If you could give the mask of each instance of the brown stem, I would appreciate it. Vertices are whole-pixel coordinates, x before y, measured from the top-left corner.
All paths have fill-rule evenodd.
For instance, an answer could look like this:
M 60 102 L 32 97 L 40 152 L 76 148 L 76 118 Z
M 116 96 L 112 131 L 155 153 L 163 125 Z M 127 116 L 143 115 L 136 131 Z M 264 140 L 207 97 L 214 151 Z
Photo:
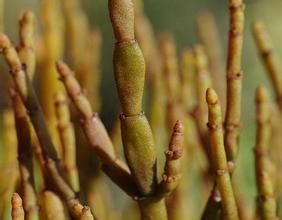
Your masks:
M 227 96 L 225 121 L 224 130 L 225 128 L 224 141 L 224 145 L 226 150 L 227 160 L 232 163 L 236 158 L 238 149 L 239 129 L 241 125 L 240 121 L 241 119 L 241 101 L 242 81 L 242 77 L 243 73 L 241 67 L 241 59 L 243 42 L 244 20 L 244 10 L 245 6 L 242 0 L 229 0 L 230 16 L 230 22 L 229 39 L 228 48 L 227 71 Z

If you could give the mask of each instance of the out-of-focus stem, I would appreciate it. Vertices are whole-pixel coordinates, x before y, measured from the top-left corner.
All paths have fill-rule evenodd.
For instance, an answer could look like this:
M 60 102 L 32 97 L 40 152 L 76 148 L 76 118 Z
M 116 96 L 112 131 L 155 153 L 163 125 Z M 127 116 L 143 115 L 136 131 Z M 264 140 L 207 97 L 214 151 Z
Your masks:
M 282 76 L 282 67 L 277 55 L 274 53 L 274 49 L 270 37 L 267 32 L 263 23 L 261 22 L 255 22 L 253 25 L 253 33 L 257 47 L 261 57 L 264 66 L 266 70 L 271 82 L 280 108 L 282 108 L 281 96 L 282 88 L 281 84 Z
M 88 32 L 89 26 L 87 18 L 81 7 L 80 1 L 76 0 L 63 0 L 62 3 L 64 12 L 65 22 L 65 28 L 66 48 L 68 57 L 72 67 L 77 71 L 77 67 L 79 66 L 81 61 L 84 57 L 85 48 L 86 40 L 88 36 Z
M 76 77 L 80 84 L 87 92 L 88 97 L 91 104 L 95 112 L 99 112 L 100 106 L 99 88 L 100 82 L 100 64 L 101 48 L 102 40 L 101 31 L 97 28 L 91 29 L 86 15 L 83 11 L 79 0 L 64 0 L 63 2 L 65 18 L 66 30 L 67 46 L 66 48 L 68 53 L 70 64 L 76 74 Z
M 89 31 L 86 39 L 86 43 L 84 53 L 84 57 L 81 61 L 77 70 L 77 78 L 80 83 L 81 87 L 85 89 L 86 91 L 93 109 L 95 112 L 99 112 L 101 104 L 99 89 L 100 89 L 101 67 L 100 65 L 101 57 L 102 35 L 100 29 L 96 28 Z
M 13 163 L 16 161 L 17 155 L 17 143 L 15 126 L 15 122 L 13 114 L 13 111 L 10 109 L 8 109 L 3 112 L 3 141 L 6 147 L 5 148 L 5 153 L 4 151 L 5 156 L 4 161 L 6 163 Z
M 60 199 L 54 192 L 50 191 L 44 191 L 41 197 L 41 207 L 42 217 L 47 220 L 51 220 L 56 219 L 65 220 L 66 218 L 64 211 L 64 207 L 62 202 Z
M 165 200 L 162 198 L 146 198 L 148 199 L 141 200 L 138 202 L 140 209 L 141 215 L 141 219 L 144 220 L 154 220 L 156 219 L 163 220 L 167 219 L 167 213 L 165 205 Z
M 22 63 L 25 67 L 30 80 L 32 80 L 34 75 L 36 61 L 34 47 L 35 47 L 34 32 L 34 15 L 32 12 L 28 11 L 23 11 L 19 21 L 20 26 L 19 29 L 19 37 L 20 41 L 19 45 L 17 49 L 20 59 Z
M 194 48 L 195 63 L 196 71 L 195 81 L 196 87 L 196 101 L 197 99 L 196 108 L 194 114 L 195 116 L 197 129 L 200 136 L 200 139 L 202 143 L 202 147 L 203 147 L 207 157 L 209 158 L 210 157 L 209 148 L 209 144 L 207 135 L 208 129 L 207 131 L 206 123 L 208 115 L 208 110 L 205 99 L 206 90 L 211 87 L 212 84 L 210 76 L 210 73 L 208 69 L 208 61 L 204 49 L 201 45 L 196 45 Z
M 271 82 L 274 91 L 276 96 L 276 100 L 279 107 L 280 113 L 274 115 L 281 118 L 281 114 L 282 104 L 281 99 L 282 89 L 281 85 L 282 77 L 282 68 L 281 63 L 279 59 L 274 50 L 270 36 L 269 36 L 263 23 L 261 22 L 255 22 L 253 25 L 253 33 L 257 47 L 261 57 L 263 63 Z M 279 149 L 281 149 L 280 133 L 281 131 L 281 119 L 276 122 L 276 119 L 274 119 L 272 135 L 272 144 Z M 279 200 L 279 206 L 278 210 L 280 216 L 282 216 L 281 211 L 280 212 L 282 206 L 281 199 L 281 187 L 282 181 L 280 177 L 282 175 L 277 175 L 277 184 L 278 188 L 277 192 L 279 197 L 278 202 Z M 281 158 L 282 157 L 278 156 L 276 163 L 278 170 L 281 168 Z M 280 150 L 274 153 L 276 155 L 280 155 Z
M 39 216 L 35 191 L 34 187 L 33 170 L 32 156 L 31 141 L 31 137 L 30 126 L 24 105 L 22 103 L 20 98 L 16 92 L 12 90 L 11 94 L 13 102 L 13 106 L 15 118 L 16 127 L 18 144 L 18 156 L 20 175 L 20 187 L 26 218 L 28 220 L 35 220 L 39 219 Z
M 214 82 L 215 89 L 219 95 L 219 99 L 220 99 L 223 110 L 225 109 L 225 88 L 226 86 L 224 80 L 224 64 L 222 60 L 222 48 L 220 42 L 217 25 L 214 16 L 208 11 L 201 11 L 197 17 L 197 29 L 201 42 L 205 48 L 207 53 L 212 80 Z
M 0 31 L 3 32 L 4 30 L 4 12 L 5 4 L 5 0 L 0 0 Z
M 15 189 L 18 177 L 17 158 L 17 140 L 16 135 L 15 122 L 13 113 L 12 109 L 8 108 L 2 112 L 3 134 L 2 138 L 4 147 L 2 153 L 3 151 L 3 160 L 1 164 L 1 171 L 0 173 L 2 181 L 0 181 L 0 219 L 4 213 L 10 209 L 10 202 L 11 196 Z M 9 178 L 5 177 L 9 176 Z
M 66 97 L 61 93 L 56 94 L 55 103 L 56 112 L 58 123 L 58 128 L 61 142 L 62 150 L 62 156 L 63 166 L 68 180 L 71 186 L 75 192 L 78 192 L 80 188 L 79 185 L 79 181 L 78 172 L 76 164 L 76 148 L 75 135 L 73 125 L 71 122 L 70 116 L 70 112 L 68 106 Z
M 274 188 L 273 179 L 270 172 L 271 161 L 269 159 L 269 149 L 271 130 L 271 112 L 270 105 L 267 92 L 264 87 L 258 87 L 256 93 L 256 106 L 257 104 L 256 112 L 256 116 L 257 128 L 256 135 L 255 160 L 257 187 L 258 191 L 257 206 L 257 210 L 259 215 L 262 220 L 270 220 L 277 219 L 276 212 L 276 200 L 274 196 Z
M 169 100 L 176 101 L 180 99 L 180 85 L 179 72 L 177 56 L 176 47 L 173 37 L 169 33 L 165 33 L 161 36 L 160 43 L 160 50 L 162 58 L 163 65 L 163 69 L 166 87 L 167 99 Z
M 40 67 L 41 70 L 38 76 L 39 100 L 42 107 L 43 112 L 47 122 L 48 129 L 50 133 L 52 140 L 55 144 L 58 155 L 60 156 L 61 152 L 59 136 L 57 129 L 57 124 L 55 112 L 54 102 L 54 98 L 56 93 L 62 91 L 62 88 L 57 79 L 57 75 L 56 71 L 55 64 L 57 60 L 61 59 L 63 52 L 64 47 L 63 32 L 63 21 L 60 10 L 61 2 L 56 0 L 43 0 L 42 3 L 41 20 L 42 18 L 42 28 L 43 56 L 41 60 Z
M 191 111 L 194 106 L 195 102 L 195 86 L 194 84 L 196 76 L 195 72 L 196 68 L 194 55 L 192 50 L 190 49 L 184 49 L 181 54 L 181 63 L 180 67 L 181 77 L 181 102 L 186 110 L 188 111 L 190 110 Z
M 239 220 L 238 212 L 235 200 L 228 168 L 227 160 L 224 147 L 223 138 L 222 120 L 221 111 L 217 95 L 214 90 L 208 88 L 206 95 L 206 99 L 208 106 L 208 120 L 209 136 L 211 151 L 210 149 L 212 161 L 212 168 L 215 175 L 216 183 L 222 199 L 222 217 L 227 220 Z

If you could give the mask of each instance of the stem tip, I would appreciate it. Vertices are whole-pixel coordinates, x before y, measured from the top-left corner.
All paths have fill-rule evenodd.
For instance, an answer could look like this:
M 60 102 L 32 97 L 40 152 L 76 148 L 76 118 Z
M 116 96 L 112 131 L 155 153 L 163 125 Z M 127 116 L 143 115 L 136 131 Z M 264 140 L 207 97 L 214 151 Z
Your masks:
M 213 105 L 217 103 L 218 101 L 218 97 L 214 89 L 208 88 L 206 92 L 206 100 L 208 104 L 209 105 Z

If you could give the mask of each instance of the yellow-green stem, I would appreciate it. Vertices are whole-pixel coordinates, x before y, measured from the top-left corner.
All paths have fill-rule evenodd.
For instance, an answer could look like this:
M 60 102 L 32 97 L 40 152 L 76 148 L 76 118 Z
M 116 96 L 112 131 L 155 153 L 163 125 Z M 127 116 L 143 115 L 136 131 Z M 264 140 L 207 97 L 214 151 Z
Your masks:
M 165 203 L 165 199 L 161 198 L 162 199 L 156 198 L 151 198 L 153 199 L 148 198 L 143 200 L 138 201 L 139 207 L 140 207 L 141 217 L 142 220 L 157 220 L 155 219 L 162 220 L 167 220 L 167 213 Z

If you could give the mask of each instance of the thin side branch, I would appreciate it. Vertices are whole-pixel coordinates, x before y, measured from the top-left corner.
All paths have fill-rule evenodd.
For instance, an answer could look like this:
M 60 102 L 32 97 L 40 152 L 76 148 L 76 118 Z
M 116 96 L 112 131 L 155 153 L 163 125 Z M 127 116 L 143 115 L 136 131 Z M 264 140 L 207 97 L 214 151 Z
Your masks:
M 162 176 L 163 178 L 162 182 L 160 184 L 161 193 L 167 194 L 171 192 L 177 187 L 182 176 L 182 162 L 181 158 L 183 153 L 184 137 L 184 128 L 183 124 L 179 121 L 177 121 L 174 126 L 172 136 L 171 134 L 171 139 L 168 148 L 169 149 L 165 152 L 166 156 L 166 161 L 165 163 L 164 172 Z

